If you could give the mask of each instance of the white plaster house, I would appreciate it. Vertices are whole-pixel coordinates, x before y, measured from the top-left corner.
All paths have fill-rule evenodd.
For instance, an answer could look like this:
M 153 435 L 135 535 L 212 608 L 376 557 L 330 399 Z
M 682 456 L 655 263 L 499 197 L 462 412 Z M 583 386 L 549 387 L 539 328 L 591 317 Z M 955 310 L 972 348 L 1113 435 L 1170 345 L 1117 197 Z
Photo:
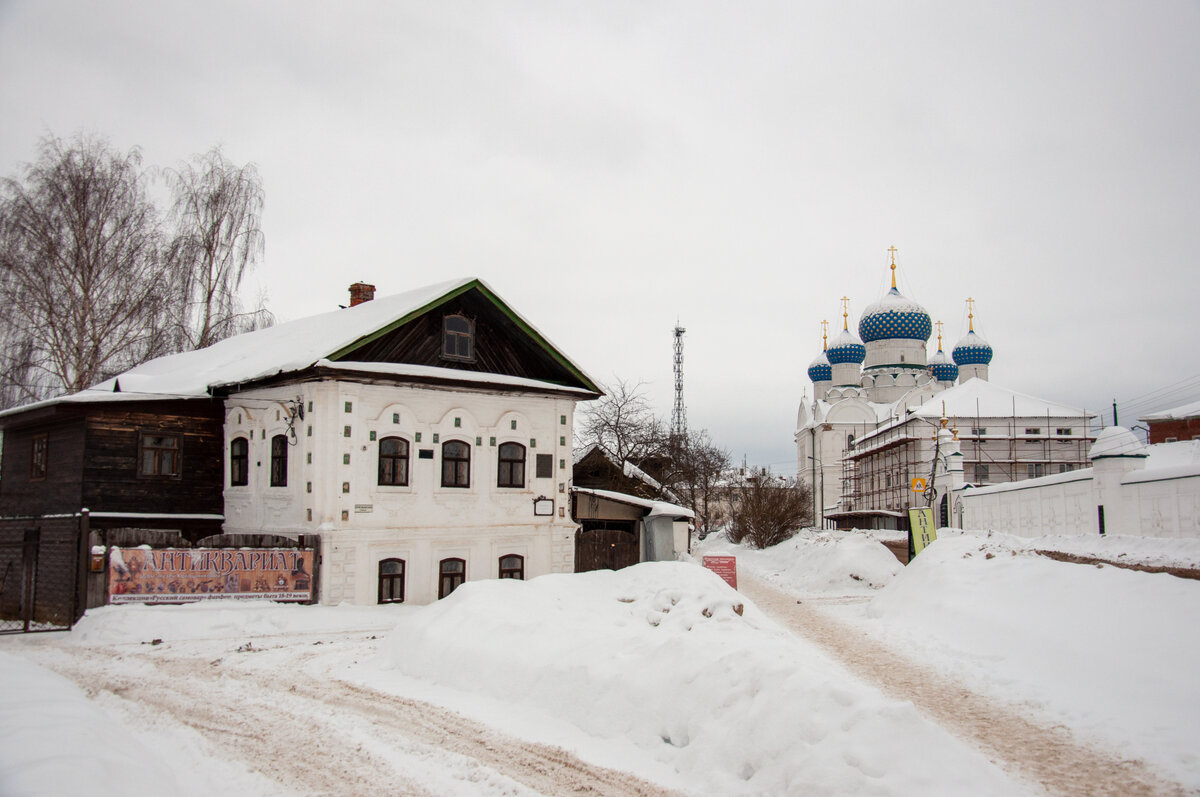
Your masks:
M 432 602 L 467 580 L 573 572 L 575 526 L 569 511 L 574 403 L 601 395 L 597 384 L 479 279 L 462 279 L 373 300 L 374 286 L 352 285 L 352 307 L 229 338 L 207 349 L 156 359 L 119 376 L 121 390 L 224 398 L 224 532 L 321 536 L 320 600 L 324 603 Z

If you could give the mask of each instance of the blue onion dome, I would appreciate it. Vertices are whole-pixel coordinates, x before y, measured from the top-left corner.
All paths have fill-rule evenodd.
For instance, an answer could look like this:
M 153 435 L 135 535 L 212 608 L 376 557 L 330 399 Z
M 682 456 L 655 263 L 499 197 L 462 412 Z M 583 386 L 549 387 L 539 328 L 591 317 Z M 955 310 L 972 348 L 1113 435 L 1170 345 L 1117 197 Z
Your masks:
M 931 318 L 920 304 L 901 295 L 896 287 L 892 287 L 884 297 L 868 307 L 861 318 L 859 325 L 859 333 L 863 342 L 902 338 L 928 342 L 932 332 Z
M 807 372 L 810 379 L 813 383 L 832 380 L 832 369 L 825 352 L 821 352 L 812 362 L 809 366 Z
M 865 358 L 866 352 L 864 345 L 853 332 L 845 329 L 834 338 L 831 346 L 826 350 L 825 354 L 829 363 L 833 364 L 850 363 L 861 364 Z
M 929 360 L 928 365 L 928 369 L 933 376 L 937 381 L 953 381 L 957 380 L 959 373 L 959 367 L 939 348 L 937 352 Z
M 952 352 L 953 361 L 959 366 L 970 365 L 989 365 L 993 355 L 993 348 L 980 336 L 972 330 L 957 342 Z

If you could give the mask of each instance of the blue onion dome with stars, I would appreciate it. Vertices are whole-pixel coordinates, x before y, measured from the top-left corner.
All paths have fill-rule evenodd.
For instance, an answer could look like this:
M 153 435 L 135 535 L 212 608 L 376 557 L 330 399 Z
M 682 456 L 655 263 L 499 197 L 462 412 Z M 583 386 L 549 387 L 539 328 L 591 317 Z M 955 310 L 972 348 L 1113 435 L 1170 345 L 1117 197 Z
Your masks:
M 892 339 L 910 339 L 928 342 L 932 332 L 931 318 L 919 303 L 904 297 L 894 285 L 883 298 L 868 307 L 861 318 L 859 325 L 859 334 L 864 342 Z
M 807 374 L 813 383 L 832 380 L 832 368 L 824 350 L 816 357 L 808 367 Z
M 952 351 L 953 360 L 958 366 L 973 365 L 989 365 L 993 355 L 993 348 L 979 335 L 972 330 L 959 340 Z
M 832 364 L 850 363 L 861 364 L 865 358 L 866 354 L 865 346 L 853 332 L 845 329 L 836 336 L 825 353 L 828 362 Z
M 928 369 L 935 379 L 939 381 L 946 381 L 951 382 L 957 380 L 959 373 L 959 368 L 939 347 L 938 351 L 930 357 L 928 364 Z

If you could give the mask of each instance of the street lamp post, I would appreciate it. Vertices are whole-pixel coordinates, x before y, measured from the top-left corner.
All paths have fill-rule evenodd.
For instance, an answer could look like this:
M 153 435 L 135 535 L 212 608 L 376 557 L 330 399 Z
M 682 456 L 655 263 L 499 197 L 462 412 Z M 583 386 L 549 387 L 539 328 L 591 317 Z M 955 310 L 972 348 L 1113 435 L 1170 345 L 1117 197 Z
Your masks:
M 823 529 L 825 517 L 824 514 L 824 463 L 816 457 L 811 455 L 807 458 L 813 462 L 813 484 L 814 490 L 817 486 L 816 475 L 816 468 L 820 465 L 820 486 L 819 490 L 820 510 L 820 524 L 817 528 Z M 814 527 L 816 525 L 817 510 L 816 507 L 816 497 L 814 497 L 813 516 Z

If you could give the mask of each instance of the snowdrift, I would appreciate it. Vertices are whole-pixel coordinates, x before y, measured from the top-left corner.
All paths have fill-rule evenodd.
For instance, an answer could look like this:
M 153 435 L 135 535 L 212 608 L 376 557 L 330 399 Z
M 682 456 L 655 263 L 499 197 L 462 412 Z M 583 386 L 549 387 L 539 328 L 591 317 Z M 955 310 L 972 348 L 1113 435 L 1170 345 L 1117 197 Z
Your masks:
M 691 563 L 646 563 L 619 571 L 508 581 L 470 582 L 442 602 L 402 618 L 380 651 L 386 665 L 410 676 L 541 710 L 600 737 L 625 739 L 687 777 L 699 792 L 713 794 L 1012 794 L 1014 785 L 977 753 L 920 718 L 910 704 L 895 703 L 851 678 L 819 650 L 784 633 L 715 575 Z

